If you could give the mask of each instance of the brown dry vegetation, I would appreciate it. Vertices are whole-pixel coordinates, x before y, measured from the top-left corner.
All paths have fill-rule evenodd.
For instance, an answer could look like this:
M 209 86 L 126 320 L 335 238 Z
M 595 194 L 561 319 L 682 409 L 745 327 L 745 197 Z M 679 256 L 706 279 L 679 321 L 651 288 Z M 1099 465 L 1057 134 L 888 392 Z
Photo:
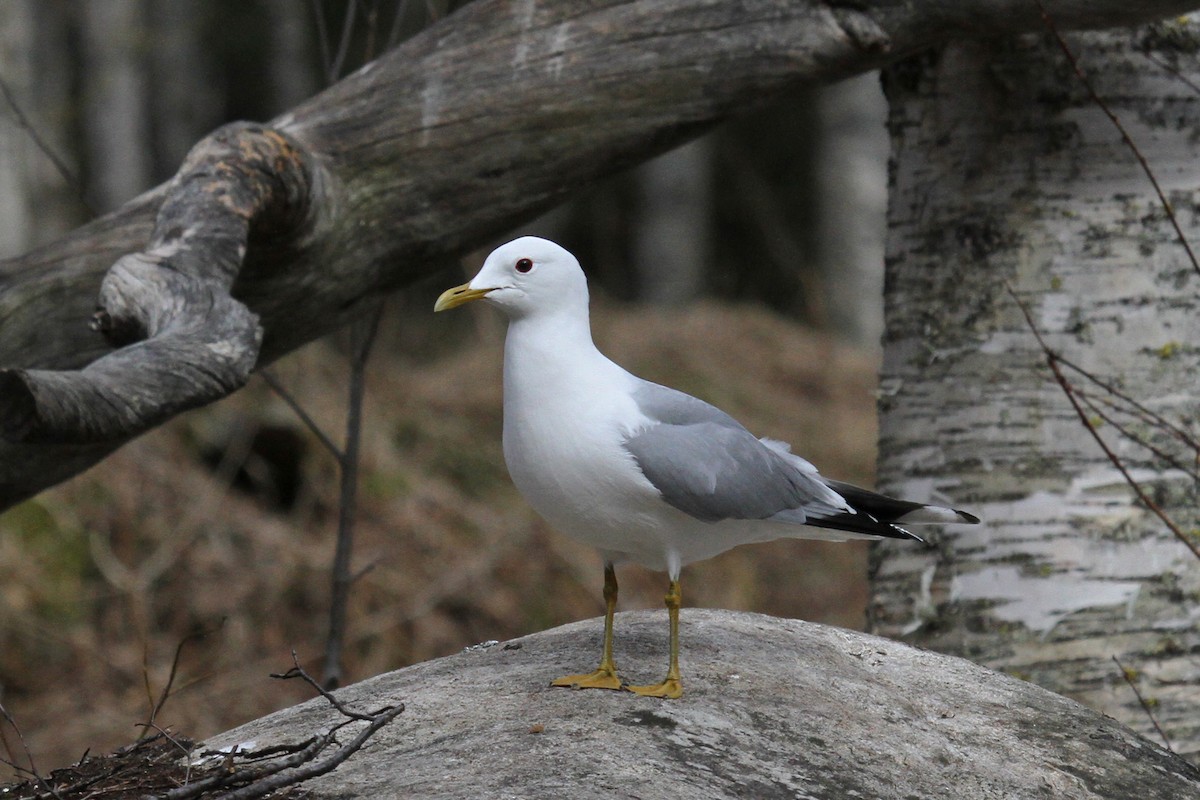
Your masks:
M 0 698 L 21 726 L 42 772 L 132 740 L 166 682 L 176 648 L 189 634 L 206 633 L 185 646 L 173 692 L 156 722 L 199 738 L 307 697 L 303 688 L 266 677 L 290 666 L 293 647 L 313 672 L 320 672 L 337 497 L 335 464 L 274 394 L 258 379 L 229 401 L 184 417 L 127 447 L 85 475 L 0 517 Z M 553 533 L 525 506 L 509 482 L 500 456 L 500 322 L 484 308 L 414 327 L 393 322 L 406 314 L 395 309 L 370 367 L 356 568 L 370 567 L 352 595 L 346 673 L 353 680 L 452 652 L 485 639 L 501 639 L 596 615 L 601 611 L 601 562 L 591 550 Z M 874 444 L 874 359 L 758 309 L 709 305 L 674 312 L 602 306 L 595 316 L 597 342 L 610 355 L 639 374 L 699 395 L 735 414 L 758 434 L 789 441 L 827 474 L 869 484 Z M 857 627 L 863 623 L 865 550 L 859 545 L 781 542 L 737 550 L 684 571 L 685 604 L 751 610 Z M 274 366 L 275 373 L 337 441 L 342 437 L 346 370 L 335 343 L 318 343 Z M 273 451 L 269 431 L 303 444 L 298 495 L 290 510 L 280 511 L 264 496 L 229 488 L 228 468 L 259 431 L 258 457 Z M 659 607 L 665 577 L 630 566 L 620 570 L 622 608 Z M 624 664 L 631 678 L 651 679 L 663 665 Z M 222 470 L 202 458 L 233 442 Z M 11 728 L 5 738 L 19 752 Z

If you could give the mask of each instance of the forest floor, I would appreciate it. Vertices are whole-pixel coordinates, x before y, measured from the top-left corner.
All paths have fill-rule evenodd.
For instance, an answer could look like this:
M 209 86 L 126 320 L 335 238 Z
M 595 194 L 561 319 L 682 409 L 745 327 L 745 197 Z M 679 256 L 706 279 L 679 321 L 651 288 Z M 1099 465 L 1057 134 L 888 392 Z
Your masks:
M 124 448 L 91 471 L 0 516 L 0 701 L 21 731 L 0 722 L 0 757 L 45 774 L 91 753 L 107 752 L 135 740 L 148 725 L 197 740 L 312 696 L 311 688 L 267 677 L 292 667 L 292 650 L 313 675 L 321 671 L 338 500 L 336 463 L 275 393 L 256 377 L 245 390 L 215 406 L 186 415 Z M 393 306 L 368 373 L 358 534 L 345 661 L 349 681 L 451 653 L 482 641 L 508 638 L 601 614 L 602 563 L 593 551 L 553 532 L 525 505 L 507 478 L 500 446 L 502 325 L 487 308 L 420 325 L 403 322 L 427 311 Z M 871 485 L 875 442 L 875 358 L 759 309 L 702 304 L 679 312 L 603 305 L 594 313 L 597 344 L 633 372 L 703 397 L 739 418 L 758 435 L 787 441 L 828 475 Z M 684 571 L 684 605 L 743 609 L 858 628 L 864 623 L 866 551 L 863 545 L 789 541 L 738 549 Z M 347 374 L 342 342 L 317 342 L 270 368 L 336 442 L 342 440 Z M 666 577 L 630 566 L 619 570 L 622 608 L 659 608 Z M 0 766 L 0 782 L 26 777 Z

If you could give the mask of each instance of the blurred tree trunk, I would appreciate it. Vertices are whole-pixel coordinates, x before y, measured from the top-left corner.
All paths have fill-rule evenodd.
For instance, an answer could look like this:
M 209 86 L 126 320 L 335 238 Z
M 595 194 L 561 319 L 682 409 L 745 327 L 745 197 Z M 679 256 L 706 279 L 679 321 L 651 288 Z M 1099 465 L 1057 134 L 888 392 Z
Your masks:
M 915 498 L 946 497 L 982 515 L 986 525 L 945 530 L 933 550 L 883 545 L 876 554 L 872 611 L 875 630 L 1011 672 L 1097 708 L 1154 737 L 1153 725 L 1113 661 L 1114 655 L 1130 672 L 1177 750 L 1195 759 L 1200 752 L 1200 634 L 1196 622 L 1200 562 L 1136 497 L 1067 400 L 1007 286 L 1025 303 L 1051 348 L 1145 406 L 1143 411 L 1065 367 L 1069 379 L 1095 402 L 1085 412 L 1142 487 L 1186 531 L 1197 528 L 1196 420 L 1200 419 L 1200 270 L 1188 259 L 1145 173 L 1105 113 L 1090 97 L 1052 36 L 1029 36 L 1001 41 L 954 43 L 885 70 L 894 158 L 889 218 L 886 335 L 881 391 L 880 478 L 884 487 Z M 1193 81 L 1200 24 L 1176 21 L 1148 29 L 1068 36 L 1097 92 L 1119 116 L 1161 183 L 1191 241 L 1200 242 L 1196 165 L 1200 159 L 1200 97 L 1171 71 L 1182 63 Z M 1152 451 L 1115 431 L 1117 421 L 1154 446 Z M 1152 411 L 1180 429 L 1153 425 Z
M 78 7 L 81 17 L 83 114 L 89 191 L 93 204 L 103 211 L 115 208 L 151 186 L 153 164 L 148 113 L 149 92 L 146 65 L 149 34 L 144 0 L 105 0 L 81 3 Z
M 653 304 L 678 305 L 697 298 L 704 286 L 705 271 L 711 260 L 712 199 L 712 141 L 705 136 L 648 162 L 636 171 L 637 203 L 631 222 L 632 249 L 639 299 Z
M 34 94 L 26 111 L 49 153 L 30 142 L 27 147 L 28 159 L 26 166 L 30 179 L 26 189 L 29 201 L 37 210 L 35 223 L 30 233 L 30 246 L 37 246 L 56 240 L 94 215 L 85 202 L 76 130 L 79 123 L 72 87 L 77 77 L 77 46 L 72 40 L 72 15 L 63 13 L 61 4 L 30 0 L 35 20 L 35 33 L 33 43 L 33 78 Z
M 888 139 L 885 127 L 886 103 L 880 90 L 878 73 L 871 72 L 818 90 L 815 114 L 817 127 L 815 168 L 817 197 L 815 246 L 828 323 L 832 332 L 857 344 L 878 351 L 882 331 L 882 298 L 884 239 L 887 204 L 887 171 Z
M 154 68 L 149 71 L 144 98 L 134 97 L 124 102 L 132 103 L 149 101 L 153 113 L 154 175 L 160 179 L 172 174 L 195 141 L 221 122 L 221 98 L 213 68 L 204 40 L 208 15 L 214 13 L 211 0 L 152 0 L 146 32 L 150 63 Z M 136 55 L 140 48 L 132 48 L 132 54 L 126 58 Z M 135 188 L 135 193 L 145 188 L 148 183 Z M 112 46 L 121 44 L 119 37 Z
M 272 113 L 278 113 L 299 103 L 316 92 L 318 87 L 315 76 L 308 22 L 308 17 L 313 13 L 311 4 L 289 0 L 267 0 L 266 9 L 269 22 L 268 57 L 268 78 L 276 107 Z
M 0 101 L 0 257 L 14 256 L 27 249 L 33 237 L 33 216 L 29 193 L 30 173 L 29 165 L 34 159 L 34 146 L 22 124 L 15 109 L 11 107 L 10 99 L 26 106 L 32 94 L 35 20 L 32 0 L 15 0 L 0 5 L 0 79 L 5 83 L 5 96 Z

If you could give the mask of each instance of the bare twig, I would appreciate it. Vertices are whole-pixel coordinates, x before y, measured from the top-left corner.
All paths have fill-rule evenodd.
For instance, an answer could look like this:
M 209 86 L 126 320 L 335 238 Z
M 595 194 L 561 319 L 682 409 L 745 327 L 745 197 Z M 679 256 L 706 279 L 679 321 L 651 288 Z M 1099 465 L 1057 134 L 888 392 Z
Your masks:
M 1056 380 L 1074 409 L 1084 427 L 1144 505 L 1162 521 L 1178 540 L 1186 546 L 1199 561 L 1200 559 L 1200 548 L 1161 508 L 1132 476 L 1122 461 L 1109 446 L 1089 420 L 1086 412 L 1077 396 L 1077 391 L 1064 374 L 1060 366 L 1061 358 L 1046 342 L 1037 328 L 1028 308 L 1020 299 L 1011 286 L 1007 286 L 1007 291 L 1017 305 L 1036 339 Z
M 256 768 L 236 770 L 232 766 L 237 756 L 250 756 L 254 751 L 243 753 L 237 750 L 230 753 L 215 773 L 167 792 L 161 796 L 163 800 L 188 800 L 202 796 L 208 792 L 238 784 L 246 788 L 254 788 L 260 780 L 311 760 L 334 739 L 337 727 L 319 736 L 311 737 L 303 742 L 303 746 L 293 751 L 291 755 Z
M 409 4 L 409 0 L 399 0 L 395 10 L 390 31 L 385 43 L 384 49 L 389 50 L 398 44 L 403 31 L 403 24 Z
M 222 628 L 225 620 L 223 618 L 219 623 L 209 628 L 195 631 L 189 634 L 179 641 L 176 648 L 167 680 L 157 699 L 152 706 L 142 734 L 139 739 L 144 738 L 152 729 L 161 731 L 156 724 L 156 718 L 169 698 L 176 679 L 183 651 L 186 645 L 192 642 L 201 640 Z M 148 669 L 144 671 L 148 694 L 149 684 Z
M 345 60 L 348 55 L 357 9 L 356 0 L 349 0 L 343 22 L 338 50 L 329 68 L 327 75 L 328 84 L 334 84 L 340 77 Z
M 277 679 L 302 679 L 329 702 L 345 719 L 324 732 L 297 743 L 271 746 L 257 750 L 228 752 L 214 772 L 186 785 L 178 787 L 161 795 L 164 800 L 191 800 L 225 788 L 231 790 L 212 796 L 221 800 L 251 800 L 330 772 L 359 750 L 366 741 L 405 710 L 404 704 L 388 705 L 369 713 L 357 712 L 344 705 L 306 672 L 293 651 L 293 668 L 284 673 L 270 675 Z M 359 722 L 367 723 L 351 741 L 318 760 L 329 747 L 337 743 L 337 734 L 347 726 Z
M 58 793 L 39 773 L 32 753 L 24 736 L 15 719 L 4 705 L 0 702 L 0 714 L 16 734 L 29 766 L 24 768 L 18 764 L 7 737 L 0 736 L 9 758 L 3 761 L 19 773 L 28 775 L 54 797 L 59 797 Z
M 12 111 L 19 126 L 26 131 L 39 150 L 49 159 L 65 182 L 75 193 L 80 202 L 93 217 L 97 216 L 97 212 L 88 201 L 83 190 L 82 184 L 77 177 L 54 151 L 25 114 L 8 84 L 0 78 L 0 89 Z
M 1097 418 L 1112 427 L 1128 440 L 1142 447 L 1162 461 L 1187 474 L 1193 481 L 1200 482 L 1200 473 L 1194 466 L 1186 464 L 1172 454 L 1167 452 L 1146 439 L 1109 413 L 1106 409 L 1136 416 L 1134 412 L 1119 407 L 1102 397 L 1097 397 L 1075 386 L 1075 392 L 1080 399 Z
M 330 52 L 328 32 L 325 20 L 322 0 L 311 0 L 311 6 L 316 27 L 317 39 L 324 73 L 327 77 L 331 72 L 332 57 Z
M 348 743 L 337 750 L 326 758 L 319 761 L 312 761 L 285 774 L 279 774 L 250 786 L 218 796 L 217 800 L 253 800 L 283 787 L 295 785 L 304 781 L 330 772 L 357 752 L 368 739 L 402 713 L 405 708 L 402 703 L 382 711 Z
M 1137 400 L 1110 381 L 1105 381 L 1094 375 L 1061 354 L 1057 354 L 1059 363 L 1119 400 L 1136 410 L 1149 423 L 1171 434 L 1187 447 L 1200 453 L 1200 444 L 1191 433 L 1175 424 Z
M 339 687 L 343 678 L 342 663 L 349 593 L 354 581 L 351 564 L 357 508 L 357 491 L 366 367 L 385 305 L 381 300 L 375 302 L 365 317 L 355 321 L 351 326 L 350 382 L 345 444 L 341 461 L 341 473 L 338 527 L 332 576 L 330 617 L 325 651 L 324 685 L 331 689 Z
M 353 712 L 343 705 L 332 693 L 319 683 L 308 673 L 302 667 L 298 659 L 297 653 L 293 649 L 292 654 L 294 667 L 284 673 L 271 673 L 269 677 L 284 680 L 299 678 L 309 685 L 331 704 L 335 709 L 348 718 L 360 720 L 368 720 L 380 712 L 367 713 Z
M 314 434 L 329 453 L 340 462 L 343 458 L 342 451 L 323 430 L 319 425 L 303 408 L 295 398 L 279 381 L 273 374 L 265 369 L 261 369 L 258 373 L 267 384 L 289 407 L 297 416 L 309 431 Z
M 1109 119 L 1133 154 L 1152 185 L 1172 226 L 1194 270 L 1200 275 L 1200 262 L 1193 250 L 1178 220 L 1171 204 L 1153 172 L 1148 162 L 1118 117 L 1098 94 L 1067 43 L 1060 33 L 1042 0 L 1036 0 L 1043 21 L 1063 52 L 1072 68 L 1093 101 Z
M 1163 741 L 1165 748 L 1174 753 L 1173 747 L 1166 733 L 1161 727 L 1153 713 L 1149 702 L 1143 697 L 1134 680 L 1135 675 L 1134 671 L 1123 666 L 1115 654 L 1111 658 L 1120 671 L 1123 678 L 1135 695 L 1139 703 L 1155 729 Z
M 1195 93 L 1200 95 L 1200 85 L 1186 76 L 1183 72 L 1168 63 L 1149 50 L 1148 47 L 1143 46 L 1140 51 L 1148 60 L 1170 74 L 1188 87 Z
M 364 46 L 364 63 L 369 61 L 374 57 L 378 24 L 378 0 L 370 0 L 363 12 L 366 23 L 366 40 Z

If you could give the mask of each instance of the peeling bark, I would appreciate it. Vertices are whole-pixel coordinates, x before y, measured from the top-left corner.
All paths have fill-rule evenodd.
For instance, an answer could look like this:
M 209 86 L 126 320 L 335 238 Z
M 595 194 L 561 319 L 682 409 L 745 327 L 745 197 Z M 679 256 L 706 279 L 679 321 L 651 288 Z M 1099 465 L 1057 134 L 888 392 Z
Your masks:
M 895 161 L 889 222 L 887 305 L 879 469 L 882 485 L 915 498 L 944 495 L 985 517 L 986 526 L 945 530 L 935 551 L 881 547 L 874 567 L 873 629 L 1011 672 L 1105 712 L 1150 736 L 1153 726 L 1111 656 L 1132 669 L 1177 751 L 1200 758 L 1200 677 L 1195 603 L 1200 594 L 1200 563 L 1135 497 L 1065 398 L 1008 287 L 1026 304 L 1051 347 L 1195 435 L 1200 408 L 1195 389 L 1200 365 L 1200 281 L 1138 162 L 1048 35 L 1000 42 L 955 44 L 886 71 Z M 1200 157 L 1200 96 L 1144 54 L 1194 71 L 1200 25 L 1175 22 L 1158 29 L 1071 36 L 1069 42 L 1093 84 L 1121 119 L 1161 182 L 1193 246 L 1200 240 L 1196 164 Z M 1197 527 L 1197 483 L 1186 471 L 1195 458 L 1171 436 L 1125 417 L 1160 453 L 1135 446 L 1097 416 L 1094 422 L 1148 493 L 1187 530 Z M 1183 456 L 1175 465 L 1161 455 Z
M 758 107 L 792 85 L 837 80 L 963 34 L 998 35 L 1041 27 L 1037 9 L 1025 0 L 1000 0 L 851 3 L 832 6 L 817 2 L 713 4 L 691 0 L 660 2 L 484 0 L 461 10 L 266 127 L 290 141 L 307 174 L 253 178 L 253 224 L 239 199 L 202 251 L 186 231 L 165 224 L 161 206 L 193 197 L 207 210 L 218 204 L 179 178 L 46 248 L 0 265 L 0 364 L 8 369 L 0 394 L 0 507 L 6 507 L 90 465 L 123 441 L 177 413 L 236 389 L 251 369 L 340 326 L 368 299 L 411 282 L 448 257 L 458 255 L 556 203 L 580 186 L 675 146 L 732 114 Z M 1046 3 L 1063 27 L 1111 25 L 1172 14 L 1189 7 L 1178 0 L 1126 4 L 1061 0 Z M 240 152 L 208 180 L 239 197 L 248 171 L 236 167 Z M 104 297 L 108 341 L 84 328 L 109 268 Z M 262 328 L 262 348 L 253 353 L 253 317 Z M 148 336 L 109 355 L 111 344 L 144 334 Z M 292 216 L 299 197 L 308 200 L 303 221 Z M 284 157 L 277 166 L 290 172 L 294 159 Z M 182 273 L 160 267 L 178 259 Z M 178 359 L 170 370 L 161 356 Z

